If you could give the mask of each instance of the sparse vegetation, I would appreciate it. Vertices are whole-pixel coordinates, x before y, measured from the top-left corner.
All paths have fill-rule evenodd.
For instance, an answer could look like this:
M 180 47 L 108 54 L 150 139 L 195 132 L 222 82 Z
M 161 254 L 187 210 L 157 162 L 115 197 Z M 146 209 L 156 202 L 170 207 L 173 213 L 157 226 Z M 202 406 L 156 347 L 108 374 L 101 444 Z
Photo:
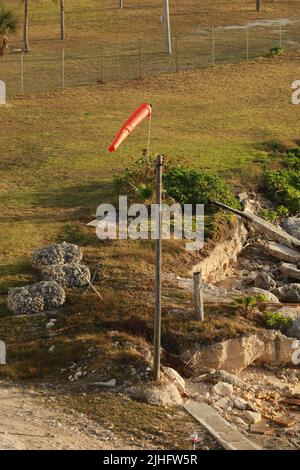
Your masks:
M 269 52 L 269 56 L 272 57 L 277 57 L 283 54 L 284 52 L 284 51 L 283 47 L 279 46 L 275 46 L 271 48 Z
M 264 317 L 265 324 L 268 328 L 278 330 L 284 333 L 286 332 L 288 328 L 292 325 L 293 321 L 293 320 L 290 316 L 284 315 L 279 312 L 265 312 Z

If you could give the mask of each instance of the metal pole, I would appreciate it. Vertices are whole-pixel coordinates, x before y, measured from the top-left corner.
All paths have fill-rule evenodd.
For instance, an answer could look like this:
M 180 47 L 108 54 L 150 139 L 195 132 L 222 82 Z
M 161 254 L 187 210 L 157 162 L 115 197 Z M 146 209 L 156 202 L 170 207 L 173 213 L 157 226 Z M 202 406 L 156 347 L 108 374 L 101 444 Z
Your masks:
M 246 35 L 247 47 L 246 45 L 247 49 L 247 53 L 246 57 L 248 61 L 249 57 L 249 24 L 247 21 L 246 26 Z
M 142 77 L 142 67 L 141 52 L 141 38 L 139 38 L 139 44 L 138 48 L 139 54 L 139 78 L 141 81 Z
M 178 72 L 178 39 L 176 35 L 175 40 L 175 58 L 176 72 Z
M 279 22 L 279 44 L 281 48 L 282 46 L 282 22 L 280 17 Z
M 65 86 L 65 50 L 63 47 L 62 52 L 62 89 L 64 92 Z
M 197 320 L 205 321 L 204 320 L 204 307 L 202 291 L 202 275 L 200 270 L 199 272 L 195 272 L 193 275 L 194 285 L 194 289 L 195 309 L 195 316 Z
M 24 93 L 24 54 L 22 51 L 21 58 L 21 94 L 23 97 Z
M 103 83 L 103 45 L 101 42 L 100 49 L 100 65 L 101 69 L 100 70 L 100 82 Z
M 169 0 L 164 0 L 163 16 L 164 34 L 164 49 L 165 53 L 170 54 L 172 54 L 171 36 L 170 25 L 170 19 L 169 4 Z
M 155 256 L 155 306 L 154 329 L 154 352 L 153 369 L 154 379 L 159 382 L 160 379 L 160 360 L 161 338 L 161 272 L 162 238 L 162 170 L 163 160 L 161 155 L 158 155 L 156 162 L 156 233 Z
M 212 64 L 215 65 L 215 28 L 216 27 L 212 26 Z

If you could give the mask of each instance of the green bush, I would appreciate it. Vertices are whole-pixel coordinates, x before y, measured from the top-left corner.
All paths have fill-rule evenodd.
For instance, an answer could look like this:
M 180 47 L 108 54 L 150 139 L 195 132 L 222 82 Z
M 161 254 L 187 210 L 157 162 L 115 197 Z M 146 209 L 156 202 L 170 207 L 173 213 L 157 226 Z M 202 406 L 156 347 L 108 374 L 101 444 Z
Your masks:
M 293 321 L 292 317 L 282 315 L 281 313 L 277 312 L 266 312 L 264 315 L 264 319 L 266 327 L 268 328 L 278 330 L 284 333 L 292 325 Z
M 210 172 L 198 171 L 184 168 L 180 166 L 178 166 L 168 170 L 164 175 L 163 181 L 165 189 L 168 195 L 173 198 L 178 202 L 182 204 L 209 204 L 213 201 L 217 201 L 238 209 L 240 207 L 239 203 L 233 194 L 229 186 L 223 178 L 214 173 Z
M 298 147 L 291 149 L 287 152 L 285 160 L 285 164 L 288 168 L 300 171 L 300 148 Z
M 265 180 L 266 190 L 270 197 L 277 202 L 281 204 L 291 212 L 291 213 L 296 214 L 300 212 L 300 171 L 293 169 L 284 169 L 282 170 L 272 171 L 266 172 L 265 176 Z
M 269 53 L 269 57 L 276 57 L 282 55 L 284 53 L 284 49 L 280 46 L 275 46 L 271 48 L 270 47 Z

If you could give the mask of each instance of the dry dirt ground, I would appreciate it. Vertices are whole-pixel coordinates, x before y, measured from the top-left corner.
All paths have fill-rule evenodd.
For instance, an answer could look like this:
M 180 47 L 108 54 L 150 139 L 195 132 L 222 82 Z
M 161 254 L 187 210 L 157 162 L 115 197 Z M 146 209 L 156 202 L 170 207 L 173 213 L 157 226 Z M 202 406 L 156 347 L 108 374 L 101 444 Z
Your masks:
M 0 429 L 0 450 L 90 450 L 105 449 L 131 449 L 128 444 L 115 437 L 113 433 L 87 418 L 82 414 L 74 412 L 65 413 L 59 410 L 49 409 L 37 392 L 4 382 L 0 382 L 0 414 L 1 418 Z

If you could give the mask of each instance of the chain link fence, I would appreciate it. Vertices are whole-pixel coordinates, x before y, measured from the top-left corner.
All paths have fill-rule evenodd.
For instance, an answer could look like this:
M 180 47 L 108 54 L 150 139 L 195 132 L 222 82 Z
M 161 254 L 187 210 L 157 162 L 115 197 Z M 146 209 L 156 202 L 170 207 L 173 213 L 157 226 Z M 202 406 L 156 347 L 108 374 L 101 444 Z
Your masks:
M 6 82 L 8 96 L 14 96 L 44 92 L 50 92 L 72 87 L 102 83 L 111 81 L 140 79 L 152 75 L 175 72 L 182 70 L 197 69 L 224 63 L 232 63 L 256 58 L 262 56 L 266 56 L 272 47 L 281 46 L 285 52 L 300 51 L 300 20 L 294 18 L 249 22 L 243 25 L 231 25 L 207 28 L 201 28 L 193 34 L 177 36 L 172 38 L 172 55 L 163 53 L 163 41 L 156 40 L 148 41 L 141 39 L 137 41 L 120 45 L 104 43 L 93 45 L 92 53 L 82 54 L 82 50 L 76 55 L 76 51 L 65 48 L 50 55 L 25 54 L 18 52 L 8 54 L 4 59 L 0 60 L 0 79 Z

